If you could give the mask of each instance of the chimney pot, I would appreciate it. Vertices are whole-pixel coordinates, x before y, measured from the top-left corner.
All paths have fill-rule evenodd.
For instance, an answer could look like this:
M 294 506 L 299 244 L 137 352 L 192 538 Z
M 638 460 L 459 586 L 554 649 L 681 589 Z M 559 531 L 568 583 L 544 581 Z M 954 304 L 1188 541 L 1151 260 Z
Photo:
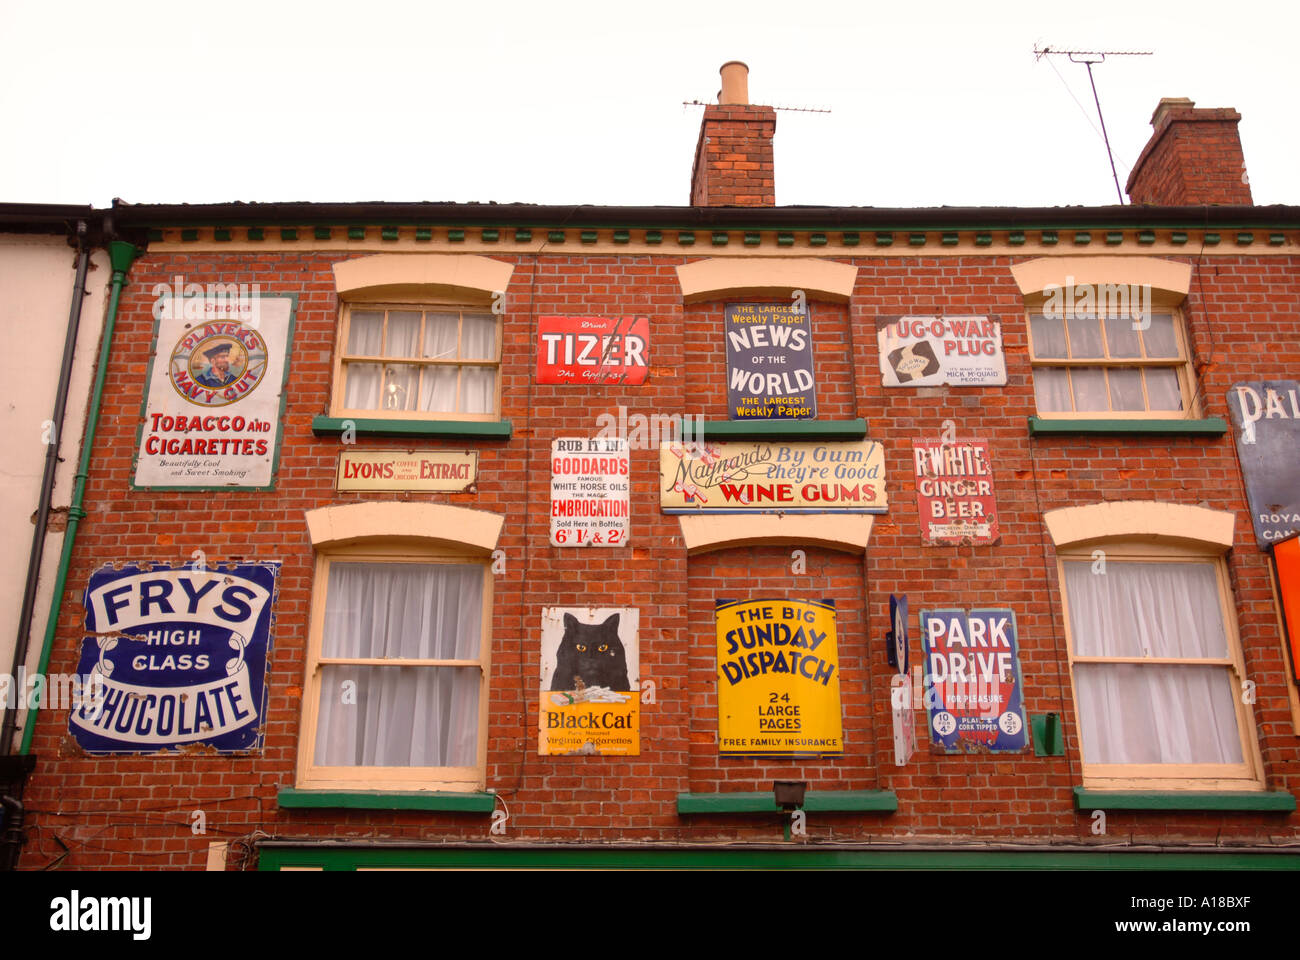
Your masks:
M 773 107 L 749 104 L 747 65 L 739 61 L 729 61 L 719 68 L 722 82 L 717 104 L 705 105 L 692 170 L 690 200 L 692 206 L 770 207 L 775 205 L 773 138 L 776 126 L 776 112 Z
M 1194 101 L 1184 97 L 1167 97 L 1161 98 L 1151 117 L 1151 125 L 1158 128 L 1162 119 L 1172 110 L 1179 109 L 1191 109 L 1195 107 Z
M 747 83 L 748 73 L 748 66 L 740 61 L 729 61 L 720 68 L 722 87 L 717 101 L 721 104 L 732 104 L 745 105 L 749 104 Z

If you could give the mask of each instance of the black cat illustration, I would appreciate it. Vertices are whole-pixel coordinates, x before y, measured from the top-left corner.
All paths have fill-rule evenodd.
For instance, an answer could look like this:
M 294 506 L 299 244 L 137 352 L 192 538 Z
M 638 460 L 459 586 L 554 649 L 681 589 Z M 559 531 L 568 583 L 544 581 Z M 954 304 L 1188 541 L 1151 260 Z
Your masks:
M 615 613 L 600 624 L 582 624 L 571 614 L 566 613 L 563 618 L 565 630 L 557 651 L 557 663 L 550 690 L 561 691 L 575 690 L 581 687 L 602 686 L 614 691 L 630 691 L 625 649 L 618 635 L 620 615 Z

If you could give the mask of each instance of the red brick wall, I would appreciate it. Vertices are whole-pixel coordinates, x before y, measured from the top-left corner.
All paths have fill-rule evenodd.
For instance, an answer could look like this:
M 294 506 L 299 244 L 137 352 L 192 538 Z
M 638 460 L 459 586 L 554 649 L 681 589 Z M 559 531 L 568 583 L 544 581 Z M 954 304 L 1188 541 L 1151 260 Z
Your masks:
M 1129 176 L 1126 188 L 1132 203 L 1170 205 L 1207 204 L 1253 204 L 1238 129 L 1241 114 L 1231 109 L 1204 109 L 1176 108 L 1167 110 L 1157 122 L 1155 131 Z
M 865 558 L 808 547 L 806 575 L 791 572 L 789 548 L 732 549 L 687 559 L 676 519 L 659 512 L 657 451 L 633 451 L 631 546 L 598 551 L 548 545 L 549 445 L 557 435 L 595 435 L 600 412 L 726 414 L 721 301 L 683 308 L 674 270 L 682 256 L 502 256 L 517 264 L 507 297 L 502 414 L 515 424 L 510 441 L 430 441 L 419 445 L 481 451 L 477 494 L 339 494 L 332 488 L 338 441 L 311 435 L 311 417 L 327 411 L 337 308 L 330 265 L 339 255 L 287 253 L 260 255 L 148 254 L 135 265 L 123 297 L 81 524 L 50 671 L 72 673 L 77 665 L 83 614 L 79 602 L 91 570 L 107 561 L 185 562 L 201 547 L 211 563 L 236 559 L 281 561 L 264 754 L 258 757 L 84 758 L 67 737 L 67 712 L 42 713 L 33 743 L 40 760 L 25 795 L 35 827 L 22 865 L 39 869 L 70 847 L 64 867 L 202 867 L 208 842 L 251 837 L 487 840 L 484 815 L 278 809 L 275 792 L 294 783 L 313 564 L 303 511 L 363 499 L 434 500 L 505 514 L 506 570 L 495 580 L 486 781 L 510 806 L 506 839 L 520 841 L 658 841 L 777 840 L 783 827 L 778 815 L 678 817 L 674 800 L 681 791 L 765 790 L 776 776 L 809 781 L 810 789 L 891 789 L 899 796 L 896 814 L 810 814 L 809 836 L 837 840 L 941 838 L 1268 842 L 1297 839 L 1296 815 L 1110 812 L 1108 836 L 1092 837 L 1089 816 L 1073 811 L 1071 789 L 1079 783 L 1079 745 L 1068 680 L 1054 554 L 1040 519 L 1047 509 L 1115 499 L 1157 499 L 1237 512 L 1236 542 L 1228 561 L 1249 678 L 1258 683 L 1254 719 L 1270 788 L 1300 790 L 1300 752 L 1292 725 L 1265 557 L 1255 544 L 1231 438 L 1029 438 L 1024 420 L 1034 409 L 1023 309 L 1006 257 L 861 257 L 851 305 L 811 304 L 821 418 L 865 417 L 886 455 L 890 512 L 877 518 Z M 265 291 L 300 295 L 278 483 L 275 492 L 135 492 L 128 488 L 153 326 L 150 287 L 179 273 L 196 282 L 258 282 Z M 1017 613 L 1027 713 L 1062 713 L 1067 756 L 946 756 L 931 752 L 923 735 L 910 765 L 894 768 L 884 638 L 889 593 L 908 593 L 913 611 L 935 606 L 1010 606 Z M 720 757 L 716 750 L 713 599 L 764 595 L 837 599 L 846 749 L 842 758 L 786 762 Z M 639 607 L 641 675 L 656 684 L 656 703 L 642 705 L 640 757 L 539 757 L 536 752 L 540 611 L 544 605 Z M 1235 381 L 1292 378 L 1300 362 L 1300 279 L 1295 258 L 1232 256 L 1197 262 L 1186 316 L 1203 381 L 1205 414 L 1227 418 L 1225 392 Z M 1009 374 L 1006 388 L 886 389 L 880 384 L 875 317 L 933 310 L 1000 317 Z M 922 547 L 910 454 L 912 438 L 937 436 L 950 418 L 959 436 L 989 439 L 1002 529 L 997 546 Z M 650 375 L 643 387 L 571 387 L 534 384 L 535 316 L 550 313 L 644 313 L 651 318 Z M 207 835 L 190 832 L 195 809 L 206 812 Z M 410 442 L 363 439 L 361 447 L 408 447 Z M 221 516 L 218 529 L 195 519 Z
M 776 124 L 775 109 L 767 106 L 730 104 L 706 106 L 693 169 L 690 204 L 695 206 L 775 206 L 773 140 Z

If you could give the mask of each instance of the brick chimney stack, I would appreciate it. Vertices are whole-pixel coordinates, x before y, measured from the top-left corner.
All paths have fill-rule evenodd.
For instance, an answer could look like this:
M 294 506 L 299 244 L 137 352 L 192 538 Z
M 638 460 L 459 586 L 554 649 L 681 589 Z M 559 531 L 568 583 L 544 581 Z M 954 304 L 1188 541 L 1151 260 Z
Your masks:
M 738 61 L 730 61 L 720 68 L 722 86 L 718 104 L 705 107 L 693 168 L 690 203 L 694 206 L 731 206 L 754 207 L 775 205 L 773 141 L 776 120 L 773 107 L 749 105 L 747 84 L 748 66 Z
M 1131 203 L 1139 204 L 1180 205 L 1217 204 L 1253 205 L 1238 130 L 1241 115 L 1233 108 L 1195 109 L 1194 102 L 1186 98 L 1162 98 L 1151 119 L 1154 132 L 1130 174 L 1126 186 Z

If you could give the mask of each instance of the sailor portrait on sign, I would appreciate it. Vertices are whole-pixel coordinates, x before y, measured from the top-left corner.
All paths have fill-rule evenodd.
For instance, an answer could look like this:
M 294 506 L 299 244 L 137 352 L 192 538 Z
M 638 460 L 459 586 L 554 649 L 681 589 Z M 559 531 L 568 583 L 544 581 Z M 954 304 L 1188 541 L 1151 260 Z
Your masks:
M 244 324 L 222 321 L 199 324 L 182 335 L 173 352 L 169 366 L 169 378 L 177 392 L 188 402 L 207 407 L 215 407 L 227 405 L 245 397 L 259 385 L 267 369 L 268 353 L 266 342 L 257 330 Z
M 194 379 L 205 386 L 215 388 L 226 387 L 238 378 L 231 368 L 231 354 L 233 345 L 231 341 L 222 341 L 201 353 L 207 362 L 203 370 L 196 375 Z

